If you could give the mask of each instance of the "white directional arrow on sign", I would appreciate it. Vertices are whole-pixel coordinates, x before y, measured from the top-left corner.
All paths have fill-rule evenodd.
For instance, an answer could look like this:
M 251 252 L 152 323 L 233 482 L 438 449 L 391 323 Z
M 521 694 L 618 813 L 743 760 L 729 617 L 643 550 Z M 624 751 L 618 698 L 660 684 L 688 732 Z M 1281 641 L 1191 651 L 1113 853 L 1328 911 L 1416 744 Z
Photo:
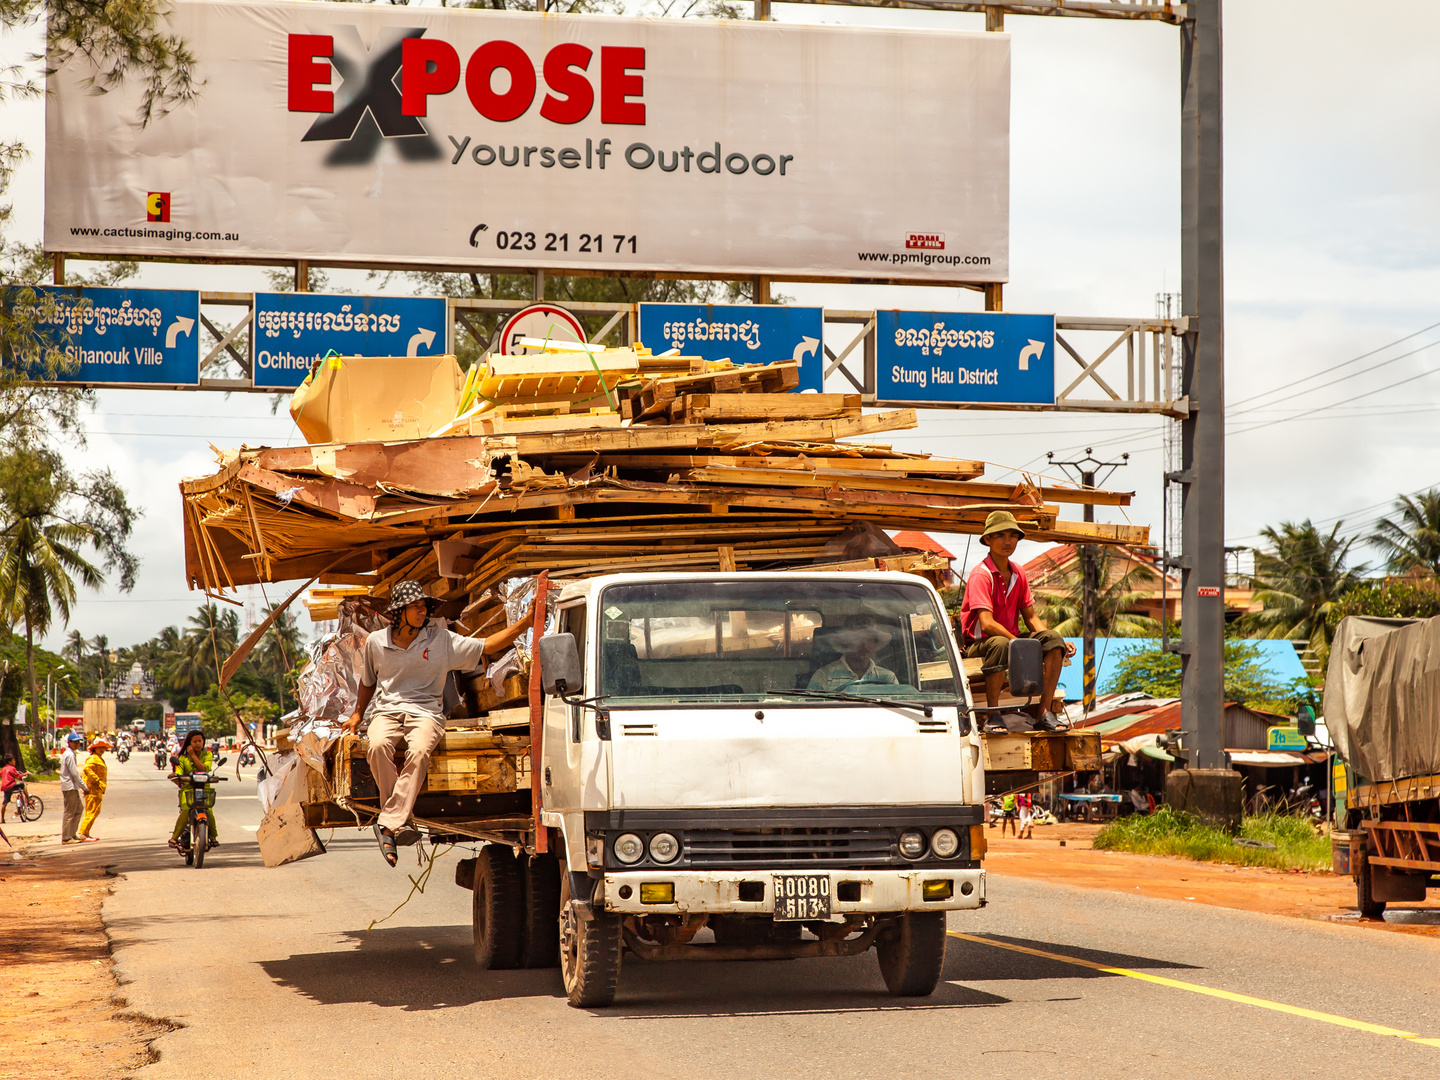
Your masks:
M 193 328 L 195 320 L 187 317 L 177 316 L 167 330 L 165 342 L 165 347 L 170 350 L 176 347 L 178 335 L 182 334 L 189 335 Z
M 1025 371 L 1029 370 L 1029 363 L 1031 356 L 1039 360 L 1043 355 L 1045 343 L 1034 339 L 1029 339 L 1026 347 L 1020 351 L 1018 362 L 1019 370 Z
M 409 339 L 406 356 L 411 357 L 417 357 L 419 349 L 422 345 L 427 348 L 431 346 L 435 337 L 435 331 L 422 328 Z
M 792 360 L 798 363 L 807 355 L 811 355 L 815 354 L 819 345 L 819 340 L 813 337 L 803 336 L 800 342 L 796 347 L 792 355 Z

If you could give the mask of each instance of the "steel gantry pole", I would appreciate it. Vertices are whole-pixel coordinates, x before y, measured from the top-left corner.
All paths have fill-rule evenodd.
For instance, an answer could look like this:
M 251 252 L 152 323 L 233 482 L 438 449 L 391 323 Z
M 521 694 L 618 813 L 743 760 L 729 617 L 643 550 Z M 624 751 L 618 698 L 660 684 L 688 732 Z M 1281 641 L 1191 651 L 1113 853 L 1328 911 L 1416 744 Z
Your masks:
M 1189 320 L 1183 340 L 1182 392 L 1190 405 L 1182 426 L 1182 470 L 1166 479 L 1182 485 L 1182 527 L 1181 692 L 1182 728 L 1195 734 L 1194 768 L 1224 768 L 1223 725 L 1224 536 L 1225 512 L 1222 56 L 1221 0 L 1191 0 L 1181 27 L 1182 137 L 1182 312 Z

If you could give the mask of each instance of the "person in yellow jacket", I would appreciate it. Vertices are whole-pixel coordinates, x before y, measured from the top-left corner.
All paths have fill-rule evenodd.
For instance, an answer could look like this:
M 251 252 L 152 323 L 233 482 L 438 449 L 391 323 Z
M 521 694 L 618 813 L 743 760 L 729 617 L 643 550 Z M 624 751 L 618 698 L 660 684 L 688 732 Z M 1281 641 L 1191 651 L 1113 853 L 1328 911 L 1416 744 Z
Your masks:
M 96 739 L 89 747 L 89 754 L 81 772 L 86 787 L 85 810 L 78 832 L 79 839 L 83 841 L 94 841 L 100 839 L 90 835 L 90 831 L 101 810 L 108 777 L 108 769 L 103 756 L 104 752 L 111 749 L 111 744 L 102 739 Z

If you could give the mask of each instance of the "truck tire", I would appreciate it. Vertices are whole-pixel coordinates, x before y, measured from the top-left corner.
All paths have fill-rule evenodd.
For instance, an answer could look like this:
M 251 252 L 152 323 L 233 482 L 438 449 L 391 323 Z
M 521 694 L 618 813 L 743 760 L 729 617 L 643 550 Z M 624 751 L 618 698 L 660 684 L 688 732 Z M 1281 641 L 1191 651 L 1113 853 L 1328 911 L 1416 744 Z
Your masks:
M 474 870 L 472 901 L 472 929 L 476 963 L 483 970 L 511 969 L 518 966 L 524 913 L 524 893 L 520 867 L 509 848 L 488 844 L 479 853 Z
M 558 944 L 563 981 L 570 1005 L 576 1008 L 598 1008 L 612 1004 L 618 987 L 623 941 L 620 917 L 612 913 L 596 910 L 589 921 L 577 918 L 571 909 L 570 874 L 562 875 Z
M 561 890 L 559 862 L 553 854 L 539 854 L 525 860 L 524 879 L 524 914 L 522 926 L 519 965 L 525 968 L 553 968 L 559 964 L 559 936 L 557 930 L 560 913 L 560 896 Z
M 1373 919 L 1381 919 L 1386 908 L 1386 902 L 1374 900 L 1372 893 L 1372 870 L 1368 859 L 1362 856 L 1359 869 L 1356 875 L 1357 899 L 1357 906 L 1362 917 Z
M 890 992 L 893 996 L 914 997 L 930 995 L 938 984 L 943 966 L 946 943 L 946 913 L 940 912 L 911 912 L 900 916 L 891 935 L 880 940 L 876 946 L 881 973 Z

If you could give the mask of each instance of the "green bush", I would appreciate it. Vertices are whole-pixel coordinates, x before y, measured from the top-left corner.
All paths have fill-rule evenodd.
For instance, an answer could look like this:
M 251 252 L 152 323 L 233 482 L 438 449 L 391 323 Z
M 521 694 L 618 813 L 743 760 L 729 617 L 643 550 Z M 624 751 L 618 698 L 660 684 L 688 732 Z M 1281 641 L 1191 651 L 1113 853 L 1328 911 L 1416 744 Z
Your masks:
M 1318 834 L 1308 818 L 1271 813 L 1244 818 L 1238 837 L 1273 844 L 1273 848 L 1243 846 L 1221 829 L 1205 825 L 1197 816 L 1162 805 L 1155 813 L 1121 818 L 1102 829 L 1094 838 L 1095 849 L 1180 857 L 1197 860 L 1281 869 L 1326 870 L 1332 865 L 1329 836 Z
M 1264 667 L 1260 648 L 1246 639 L 1230 638 L 1224 642 L 1224 689 L 1226 700 L 1282 715 L 1293 715 L 1298 703 L 1310 700 L 1316 684 L 1308 677 L 1285 683 L 1273 678 Z M 1178 654 L 1162 652 L 1158 647 L 1129 651 L 1117 660 L 1114 671 L 1102 689 L 1103 693 L 1144 692 L 1156 697 L 1176 697 L 1180 696 L 1181 662 Z
M 1363 616 L 1393 618 L 1428 618 L 1440 615 L 1440 583 L 1433 579 L 1420 579 L 1403 578 L 1372 581 L 1355 587 L 1341 597 L 1328 613 L 1327 621 L 1332 630 L 1345 616 Z

